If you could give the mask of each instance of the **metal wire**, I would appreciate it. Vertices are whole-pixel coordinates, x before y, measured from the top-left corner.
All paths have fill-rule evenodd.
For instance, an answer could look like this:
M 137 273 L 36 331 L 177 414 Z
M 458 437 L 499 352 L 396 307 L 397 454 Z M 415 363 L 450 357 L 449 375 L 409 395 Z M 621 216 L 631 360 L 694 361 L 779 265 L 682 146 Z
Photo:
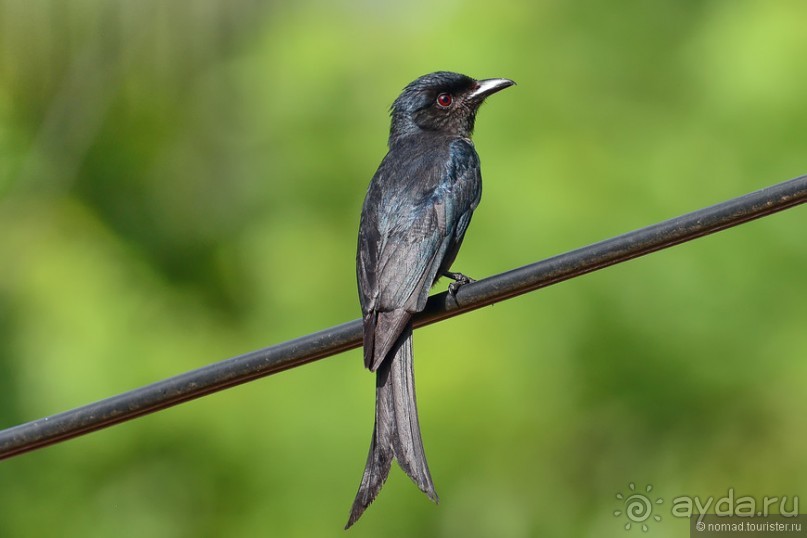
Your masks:
M 415 327 L 423 326 L 681 243 L 731 227 L 807 202 L 807 176 L 802 176 L 731 200 L 497 275 L 461 287 L 454 298 L 444 292 L 430 297 L 426 309 L 414 319 Z M 0 459 L 8 458 L 117 424 L 228 388 L 358 347 L 361 343 L 362 329 L 360 321 L 356 320 L 286 342 L 222 361 L 78 408 L 0 431 Z

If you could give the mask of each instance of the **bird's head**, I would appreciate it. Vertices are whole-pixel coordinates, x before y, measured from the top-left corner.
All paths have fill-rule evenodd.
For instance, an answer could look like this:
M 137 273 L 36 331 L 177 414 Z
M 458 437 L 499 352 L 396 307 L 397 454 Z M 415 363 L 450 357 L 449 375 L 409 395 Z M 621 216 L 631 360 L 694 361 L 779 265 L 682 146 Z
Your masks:
M 422 76 L 408 85 L 390 107 L 392 119 L 390 137 L 390 143 L 409 135 L 424 131 L 437 132 L 451 135 L 469 137 L 473 130 L 477 110 L 487 97 L 492 94 L 515 84 L 512 80 L 499 78 L 479 80 L 457 73 L 441 71 Z

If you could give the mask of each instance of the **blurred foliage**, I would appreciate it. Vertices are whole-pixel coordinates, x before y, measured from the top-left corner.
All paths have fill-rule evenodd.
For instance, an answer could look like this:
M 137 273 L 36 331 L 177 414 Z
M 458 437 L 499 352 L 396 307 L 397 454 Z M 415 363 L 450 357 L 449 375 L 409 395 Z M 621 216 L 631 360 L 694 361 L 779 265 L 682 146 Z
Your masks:
M 385 151 L 389 105 L 405 83 L 426 72 L 447 68 L 479 77 L 506 76 L 520 84 L 490 100 L 478 117 L 476 143 L 483 160 L 485 192 L 456 268 L 480 278 L 806 173 L 807 5 L 803 1 L 631 1 L 616 6 L 595 1 L 333 2 L 41 0 L 0 0 L 0 426 L 6 427 L 68 409 L 209 363 L 358 317 L 354 270 L 355 236 L 364 189 Z M 397 471 L 351 536 L 617 536 L 624 532 L 615 493 L 648 482 L 665 501 L 653 536 L 682 536 L 688 522 L 669 516 L 670 499 L 679 495 L 801 495 L 807 503 L 807 393 L 806 214 L 802 207 L 418 331 L 416 338 L 420 413 L 426 447 L 442 504 L 435 508 Z M 339 536 L 359 481 L 372 429 L 373 381 L 355 351 L 0 464 L 0 537 Z

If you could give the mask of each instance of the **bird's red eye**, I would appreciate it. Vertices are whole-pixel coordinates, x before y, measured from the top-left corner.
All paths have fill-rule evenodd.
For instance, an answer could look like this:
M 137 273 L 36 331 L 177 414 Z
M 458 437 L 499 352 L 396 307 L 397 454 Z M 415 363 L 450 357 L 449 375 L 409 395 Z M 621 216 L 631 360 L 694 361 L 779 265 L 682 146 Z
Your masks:
M 445 108 L 449 107 L 452 103 L 452 98 L 451 94 L 447 93 L 440 93 L 437 98 L 437 104 L 441 107 Z

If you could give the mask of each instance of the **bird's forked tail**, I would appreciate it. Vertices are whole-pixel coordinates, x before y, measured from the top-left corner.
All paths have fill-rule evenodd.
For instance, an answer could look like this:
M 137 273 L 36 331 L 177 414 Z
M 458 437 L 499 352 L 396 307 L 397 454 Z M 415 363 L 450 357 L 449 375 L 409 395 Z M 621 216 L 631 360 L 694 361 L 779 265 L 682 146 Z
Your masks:
M 417 414 L 414 379 L 412 339 L 412 325 L 408 323 L 396 344 L 377 370 L 376 391 L 376 410 L 374 430 L 369 454 L 361 483 L 352 507 L 346 529 L 355 523 L 379 493 L 390 471 L 393 457 L 397 460 L 400 466 L 419 488 L 434 501 L 438 500 L 425 457 Z

